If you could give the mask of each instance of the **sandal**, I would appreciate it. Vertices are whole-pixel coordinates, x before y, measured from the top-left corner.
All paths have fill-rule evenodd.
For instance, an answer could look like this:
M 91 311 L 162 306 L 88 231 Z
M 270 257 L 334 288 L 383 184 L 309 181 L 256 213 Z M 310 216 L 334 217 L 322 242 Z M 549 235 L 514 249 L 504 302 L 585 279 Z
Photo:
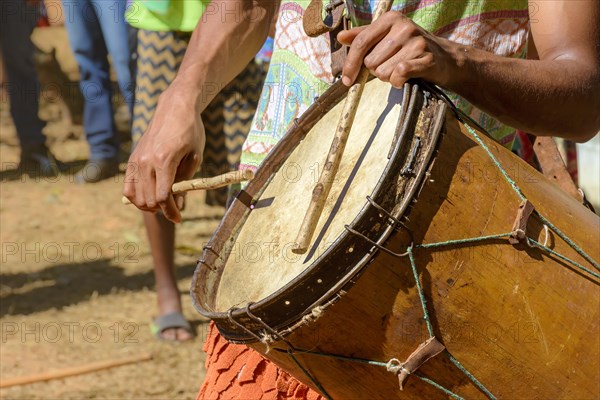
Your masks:
M 188 321 L 184 317 L 182 313 L 178 312 L 175 312 L 157 317 L 154 319 L 150 326 L 150 329 L 153 335 L 158 339 L 164 341 L 186 341 L 184 340 L 173 340 L 165 339 L 162 335 L 163 332 L 168 329 L 182 329 L 186 331 L 191 335 L 194 336 L 194 333 Z

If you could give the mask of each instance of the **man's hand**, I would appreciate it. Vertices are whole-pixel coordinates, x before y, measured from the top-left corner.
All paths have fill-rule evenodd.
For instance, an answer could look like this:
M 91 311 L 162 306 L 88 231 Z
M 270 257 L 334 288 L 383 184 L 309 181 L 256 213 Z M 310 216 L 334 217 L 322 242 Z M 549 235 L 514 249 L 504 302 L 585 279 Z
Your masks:
M 385 14 L 370 25 L 360 27 L 338 33 L 340 43 L 351 46 L 344 65 L 342 79 L 345 85 L 349 86 L 354 82 L 363 63 L 374 76 L 399 88 L 410 78 L 423 78 L 443 86 L 448 82 L 453 59 L 450 55 L 450 43 L 429 33 L 398 12 L 391 11 Z
M 205 131 L 195 102 L 180 95 L 186 92 L 173 85 L 161 95 L 155 114 L 147 130 L 136 147 L 129 160 L 123 194 L 141 210 L 154 212 L 162 210 L 166 218 L 176 223 L 181 221 L 180 210 L 183 204 L 183 196 L 173 196 L 171 189 L 173 182 L 190 179 L 199 168 L 205 143 Z
M 397 12 L 388 12 L 370 25 L 339 33 L 338 41 L 351 46 L 343 70 L 343 83 L 349 86 L 353 83 L 363 63 L 378 78 L 400 88 L 408 78 L 422 78 L 458 94 L 483 111 L 512 127 L 540 136 L 558 136 L 577 141 L 587 141 L 600 130 L 600 56 L 600 0 L 572 0 L 539 1 L 529 0 L 536 5 L 528 9 L 535 12 L 535 19 L 531 18 L 529 46 L 537 50 L 530 55 L 538 55 L 540 60 L 527 60 L 500 56 L 485 50 L 450 41 L 427 32 Z

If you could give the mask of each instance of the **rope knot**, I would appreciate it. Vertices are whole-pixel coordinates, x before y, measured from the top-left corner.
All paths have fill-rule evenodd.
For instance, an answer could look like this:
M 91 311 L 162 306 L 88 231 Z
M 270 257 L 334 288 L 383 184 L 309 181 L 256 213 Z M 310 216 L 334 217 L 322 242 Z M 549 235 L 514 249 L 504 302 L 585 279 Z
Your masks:
M 404 364 L 399 360 L 395 358 L 392 358 L 386 363 L 386 367 L 387 371 L 397 375 L 402 371 L 404 371 L 408 374 L 410 374 L 410 371 L 409 371 L 404 368 Z

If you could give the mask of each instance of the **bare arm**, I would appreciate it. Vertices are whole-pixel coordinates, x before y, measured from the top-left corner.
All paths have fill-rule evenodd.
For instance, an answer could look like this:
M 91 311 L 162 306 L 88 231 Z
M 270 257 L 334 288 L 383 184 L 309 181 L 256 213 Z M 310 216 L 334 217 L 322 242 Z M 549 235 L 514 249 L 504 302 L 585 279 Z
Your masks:
M 199 167 L 205 142 L 204 129 L 200 115 L 217 93 L 243 69 L 260 48 L 267 36 L 278 2 L 273 0 L 213 0 L 194 32 L 177 76 L 167 90 L 161 94 L 156 111 L 149 126 L 129 160 L 123 194 L 140 209 L 148 211 L 162 211 L 168 219 L 179 223 L 181 200 L 170 193 L 173 182 L 189 179 Z
M 220 89 L 238 75 L 261 47 L 268 35 L 273 17 L 278 5 L 277 0 L 214 0 L 209 5 L 204 15 L 198 24 L 193 34 L 177 77 L 169 88 L 168 92 L 177 92 L 180 96 L 184 96 L 195 103 L 199 111 L 203 111 L 218 92 L 216 88 Z
M 347 84 L 354 79 L 362 59 L 375 75 L 400 87 L 408 78 L 419 77 L 429 80 L 463 96 L 475 105 L 507 124 L 537 135 L 559 136 L 578 141 L 588 140 L 600 130 L 600 31 L 600 1 L 596 0 L 535 1 L 536 14 L 532 16 L 531 35 L 540 60 L 523 60 L 501 57 L 488 52 L 465 46 L 434 36 L 398 15 L 390 17 L 386 26 L 361 28 L 341 34 L 339 40 L 353 44 L 344 71 Z M 394 53 L 389 49 L 395 46 L 399 48 Z

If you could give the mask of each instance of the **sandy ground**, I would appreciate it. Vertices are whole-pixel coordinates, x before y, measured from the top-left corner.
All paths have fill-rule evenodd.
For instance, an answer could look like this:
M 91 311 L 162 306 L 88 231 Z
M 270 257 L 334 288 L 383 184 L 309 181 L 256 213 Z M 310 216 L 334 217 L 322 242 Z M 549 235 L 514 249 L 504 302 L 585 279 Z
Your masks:
M 50 179 L 34 179 L 16 176 L 11 171 L 19 161 L 19 147 L 4 96 L 0 105 L 0 243 L 0 379 L 4 382 L 9 379 L 101 361 L 150 353 L 153 360 L 75 377 L 1 389 L 0 397 L 8 399 L 81 399 L 95 398 L 112 399 L 185 399 L 194 398 L 204 376 L 202 345 L 208 323 L 193 309 L 188 291 L 197 256 L 219 222 L 223 209 L 204 205 L 201 193 L 190 194 L 177 238 L 177 274 L 185 311 L 197 334 L 195 340 L 185 343 L 160 342 L 150 334 L 149 325 L 156 312 L 156 304 L 152 266 L 140 212 L 130 206 L 121 206 L 120 199 L 124 175 L 93 185 L 82 186 L 74 184 L 72 174 Z M 49 122 L 46 131 L 49 145 L 58 158 L 76 167 L 83 165 L 87 155 L 87 147 L 81 126 L 73 126 L 65 118 L 58 104 L 44 103 L 39 114 Z M 125 161 L 128 149 L 125 143 L 122 154 Z

